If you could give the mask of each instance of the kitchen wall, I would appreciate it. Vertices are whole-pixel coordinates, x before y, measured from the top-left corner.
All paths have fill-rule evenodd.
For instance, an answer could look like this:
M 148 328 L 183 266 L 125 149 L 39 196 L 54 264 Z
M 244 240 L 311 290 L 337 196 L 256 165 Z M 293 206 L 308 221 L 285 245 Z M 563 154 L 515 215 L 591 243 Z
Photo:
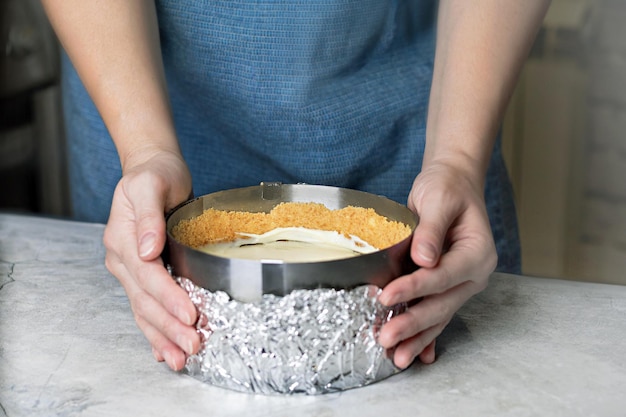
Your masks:
M 534 50 L 525 67 L 505 120 L 504 133 L 506 156 L 516 192 L 522 239 L 524 272 L 532 275 L 566 277 L 573 279 L 626 284 L 626 24 L 626 3 L 622 0 L 554 0 Z

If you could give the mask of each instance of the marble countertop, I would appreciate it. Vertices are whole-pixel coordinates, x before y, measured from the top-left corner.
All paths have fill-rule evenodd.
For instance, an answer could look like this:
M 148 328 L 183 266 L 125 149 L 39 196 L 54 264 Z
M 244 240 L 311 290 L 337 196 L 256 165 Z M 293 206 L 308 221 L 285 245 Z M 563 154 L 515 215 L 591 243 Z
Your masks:
M 101 240 L 104 226 L 28 216 L 0 214 L 0 416 L 216 416 L 375 416 L 398 415 L 430 416 L 451 415 L 478 416 L 626 416 L 626 287 L 494 274 L 489 287 L 462 308 L 438 341 L 438 360 L 427 366 L 417 363 L 402 373 L 367 387 L 321 396 L 268 396 L 241 394 L 210 386 L 154 361 L 148 343 L 136 327 L 124 291 L 103 265 L 104 249 Z

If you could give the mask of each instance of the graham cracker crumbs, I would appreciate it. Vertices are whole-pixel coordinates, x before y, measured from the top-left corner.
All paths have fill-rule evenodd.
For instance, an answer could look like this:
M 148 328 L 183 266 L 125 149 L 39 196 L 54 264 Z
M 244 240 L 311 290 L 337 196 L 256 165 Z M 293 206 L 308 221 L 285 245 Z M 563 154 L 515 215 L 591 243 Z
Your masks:
M 279 227 L 301 227 L 329 231 L 336 231 L 347 236 L 353 235 L 380 249 L 384 249 L 401 241 L 411 234 L 411 228 L 407 225 L 387 218 L 376 213 L 374 209 L 350 206 L 334 211 L 319 203 L 303 203 L 289 202 L 279 204 L 268 213 L 257 213 L 208 209 L 195 218 L 180 221 L 172 230 L 173 237 L 185 245 L 196 248 L 212 243 L 232 241 L 239 237 L 237 233 L 263 234 Z

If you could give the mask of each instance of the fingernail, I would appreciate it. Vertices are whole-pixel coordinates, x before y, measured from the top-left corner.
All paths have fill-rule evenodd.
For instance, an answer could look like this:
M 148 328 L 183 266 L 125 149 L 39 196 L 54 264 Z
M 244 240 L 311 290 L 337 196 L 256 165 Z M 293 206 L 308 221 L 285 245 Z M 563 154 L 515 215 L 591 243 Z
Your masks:
M 160 355 L 159 354 L 155 348 L 153 346 L 152 348 L 152 353 L 155 359 L 155 360 L 160 361 L 161 359 Z
M 173 370 L 178 371 L 182 369 L 185 365 L 185 358 L 181 359 L 180 363 L 176 362 L 175 356 L 171 355 L 169 351 L 164 351 L 163 353 L 164 359 L 168 366 Z
M 183 323 L 187 325 L 193 325 L 193 322 L 191 317 L 187 312 L 185 309 L 179 308 L 175 308 L 174 312 L 176 317 Z
M 180 348 L 184 350 L 189 355 L 193 354 L 193 345 L 191 341 L 183 336 L 177 336 L 176 338 L 176 342 Z
M 139 253 L 140 257 L 145 257 L 150 255 L 154 248 L 156 240 L 156 235 L 151 232 L 146 234 L 141 238 L 139 248 Z
M 168 351 L 166 349 L 162 354 L 164 360 L 170 368 L 175 369 L 175 365 L 173 361 L 172 357 Z
M 417 246 L 417 251 L 419 256 L 425 261 L 430 262 L 434 262 L 436 259 L 436 252 L 433 246 L 429 244 L 422 243 L 418 243 Z
M 378 301 L 383 305 L 389 307 L 395 304 L 394 301 L 394 296 L 386 296 L 388 295 L 384 292 L 378 297 Z

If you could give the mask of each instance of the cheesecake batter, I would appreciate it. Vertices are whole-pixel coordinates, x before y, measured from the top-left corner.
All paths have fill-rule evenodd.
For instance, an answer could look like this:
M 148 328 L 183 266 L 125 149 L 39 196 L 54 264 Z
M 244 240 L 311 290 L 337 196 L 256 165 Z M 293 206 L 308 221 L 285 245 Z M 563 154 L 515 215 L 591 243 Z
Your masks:
M 299 227 L 287 227 L 275 229 L 263 234 L 237 233 L 241 237 L 234 241 L 208 244 L 198 249 L 204 252 L 221 257 L 258 260 L 273 260 L 285 262 L 320 262 L 347 258 L 374 252 L 379 250 L 356 236 L 349 237 L 334 231 L 327 231 L 310 229 Z

